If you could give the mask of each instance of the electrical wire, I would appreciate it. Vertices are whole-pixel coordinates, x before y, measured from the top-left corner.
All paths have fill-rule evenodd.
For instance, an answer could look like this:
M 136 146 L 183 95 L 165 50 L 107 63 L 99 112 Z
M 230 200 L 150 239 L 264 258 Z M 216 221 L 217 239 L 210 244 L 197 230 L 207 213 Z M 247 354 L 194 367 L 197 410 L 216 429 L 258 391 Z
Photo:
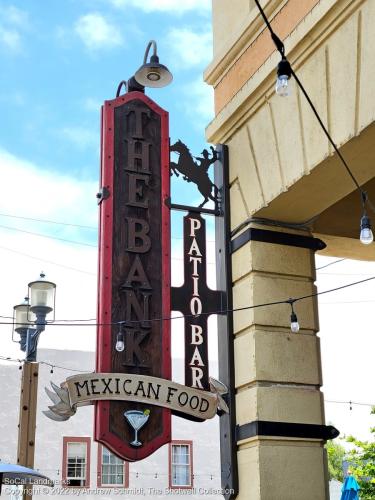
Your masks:
M 363 406 L 374 407 L 375 405 L 375 404 L 358 402 L 348 401 L 327 400 L 326 400 L 323 400 L 327 403 L 340 404 L 356 405 Z
M 68 226 L 98 231 L 98 227 L 93 226 L 81 225 L 72 223 L 53 221 L 55 220 L 42 219 L 34 218 L 23 216 L 19 216 L 12 214 L 10 214 L 0 213 L 0 216 L 18 219 L 23 220 L 27 220 L 44 223 L 48 223 L 58 225 Z M 171 237 L 172 240 L 183 240 L 183 237 Z M 215 243 L 215 240 L 207 240 L 208 243 Z
M 322 129 L 338 156 L 359 192 L 361 197 L 363 208 L 367 202 L 372 209 L 375 212 L 375 207 L 367 197 L 367 193 L 363 191 L 345 159 L 339 150 L 336 144 L 329 133 L 312 101 L 302 83 L 292 68 L 291 68 L 291 75 L 295 78 L 296 82 L 306 99 L 319 123 Z M 285 48 L 283 43 L 273 30 L 270 23 L 261 6 L 258 0 L 254 0 L 270 34 L 274 44 L 284 60 L 286 59 L 285 54 Z
M 171 321 L 176 319 L 193 318 L 200 316 L 208 316 L 214 314 L 228 314 L 241 311 L 277 305 L 286 304 L 291 305 L 303 300 L 334 292 L 371 281 L 375 279 L 375 275 L 361 280 L 349 283 L 330 289 L 316 292 L 307 295 L 271 302 L 228 309 L 215 310 L 206 312 L 201 312 L 199 315 L 195 314 L 182 315 L 138 320 L 132 320 L 102 323 L 96 323 L 84 324 L 67 320 L 60 320 L 60 322 L 46 322 L 50 326 L 111 326 L 127 324 L 138 324 L 142 322 L 152 323 L 155 322 Z M 11 322 L 0 322 L 0 325 L 17 325 L 17 323 Z M 10 316 L 0 316 L 0 318 L 6 319 L 10 319 Z M 89 320 L 75 320 L 78 321 L 94 321 L 91 319 Z
M 57 225 L 70 226 L 85 229 L 96 230 L 97 232 L 97 227 L 70 223 L 54 221 L 55 220 L 41 219 L 23 216 L 19 216 L 11 214 L 0 213 L 0 216 L 5 217 L 32 221 L 46 223 Z
M 97 273 L 95 273 L 77 268 L 65 265 L 57 262 L 44 259 L 22 252 L 2 246 L 0 246 L 0 249 L 19 255 L 39 261 L 48 264 L 53 265 L 70 270 L 92 276 L 97 276 Z M 347 260 L 343 258 L 319 267 L 315 269 L 317 271 L 325 268 L 340 262 Z M 180 262 L 185 259 L 179 258 L 171 258 L 172 261 L 176 261 Z M 212 262 L 208 261 L 210 262 L 206 262 L 207 265 L 215 265 L 217 262 Z M 245 228 L 245 226 L 249 222 L 245 221 L 243 224 Z M 215 243 L 215 240 L 207 240 L 210 242 Z
M 40 364 L 48 366 L 52 368 L 57 368 L 63 370 L 80 373 L 92 373 L 92 370 L 87 370 L 85 371 L 72 368 L 55 364 L 49 362 L 43 361 L 36 361 Z M 325 399 L 323 402 L 333 404 L 343 404 L 363 406 L 371 407 L 375 407 L 375 403 L 368 403 L 351 401 L 339 400 L 331 400 Z M 0 360 L 11 362 L 16 362 L 20 364 L 24 363 L 25 360 L 18 359 L 4 356 L 0 355 Z
M 53 364 L 49 362 L 41 360 L 42 361 L 37 361 L 39 364 L 48 366 L 53 369 L 56 368 L 68 371 L 80 373 L 90 373 L 94 370 L 80 370 L 55 364 Z M 10 362 L 15 362 L 20 364 L 20 365 L 24 363 L 26 359 L 22 359 L 7 357 L 0 355 L 0 360 Z
M 316 267 L 316 271 L 320 270 L 335 264 L 343 261 L 348 260 L 344 258 L 341 259 L 339 259 L 322 266 L 321 266 L 317 268 Z
M 78 245 L 86 246 L 90 247 L 97 248 L 97 245 L 94 245 L 86 243 L 57 237 L 53 236 L 46 235 L 29 231 L 16 228 L 2 225 L 0 225 L 0 228 L 8 230 L 10 230 L 27 234 L 45 238 L 50 239 L 66 242 Z
M 62 268 L 89 275 L 94 276 L 96 276 L 96 273 L 94 273 L 80 269 L 69 266 L 52 261 L 47 260 L 36 257 L 26 253 L 17 251 L 6 247 L 0 246 L 0 249 L 19 255 L 39 261 L 48 264 L 57 266 Z

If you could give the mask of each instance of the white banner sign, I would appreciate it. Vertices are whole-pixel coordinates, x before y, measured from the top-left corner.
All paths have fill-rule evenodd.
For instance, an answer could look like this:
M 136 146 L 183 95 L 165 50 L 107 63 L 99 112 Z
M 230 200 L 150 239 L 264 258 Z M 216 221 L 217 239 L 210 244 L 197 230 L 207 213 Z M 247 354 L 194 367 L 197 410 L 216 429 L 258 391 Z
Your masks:
M 54 404 L 44 414 L 54 420 L 62 421 L 67 420 L 75 413 L 78 406 L 88 405 L 98 400 L 116 400 L 131 401 L 158 406 L 189 415 L 203 420 L 213 418 L 219 409 L 228 413 L 228 408 L 222 397 L 227 391 L 226 387 L 220 382 L 210 377 L 210 391 L 204 391 L 185 386 L 168 380 L 155 377 L 120 373 L 89 373 L 70 377 L 58 387 L 51 382 L 54 393 L 46 388 L 46 392 Z

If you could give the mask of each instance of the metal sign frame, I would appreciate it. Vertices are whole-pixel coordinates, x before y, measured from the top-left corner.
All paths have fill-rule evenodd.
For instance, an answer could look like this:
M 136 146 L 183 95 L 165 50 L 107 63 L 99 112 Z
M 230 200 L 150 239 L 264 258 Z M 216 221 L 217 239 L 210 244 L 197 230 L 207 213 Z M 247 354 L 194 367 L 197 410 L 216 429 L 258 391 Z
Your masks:
M 105 102 L 102 112 L 102 173 L 101 184 L 107 191 L 107 197 L 100 204 L 100 230 L 98 320 L 96 371 L 140 374 L 171 379 L 170 331 L 170 321 L 147 322 L 147 319 L 170 317 L 170 212 L 166 204 L 170 194 L 169 147 L 168 113 L 141 92 L 132 92 Z M 137 448 L 131 446 L 132 430 L 123 417 L 128 408 L 150 411 L 146 405 L 117 401 L 96 401 L 94 440 L 103 444 L 117 455 L 129 461 L 143 459 L 171 440 L 171 411 L 164 408 L 152 408 L 149 422 L 142 430 L 144 446 Z M 119 326 L 112 325 L 123 321 L 125 345 L 125 352 L 116 352 L 115 347 Z M 129 191 L 129 181 L 133 186 L 133 190 Z

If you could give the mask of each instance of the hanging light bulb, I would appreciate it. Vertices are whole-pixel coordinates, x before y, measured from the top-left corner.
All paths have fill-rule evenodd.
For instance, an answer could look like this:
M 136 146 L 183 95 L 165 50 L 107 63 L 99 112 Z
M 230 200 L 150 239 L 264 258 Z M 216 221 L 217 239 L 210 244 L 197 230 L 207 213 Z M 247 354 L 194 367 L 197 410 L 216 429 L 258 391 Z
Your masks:
M 366 245 L 371 244 L 374 240 L 373 232 L 372 232 L 370 219 L 365 212 L 361 219 L 360 230 L 361 228 L 360 235 L 360 239 L 361 243 Z
M 291 308 L 291 313 L 290 320 L 291 322 L 290 327 L 292 332 L 294 333 L 298 333 L 300 328 L 300 327 L 296 313 L 295 313 L 293 305 L 296 300 L 296 299 L 291 298 L 287 301 L 286 302 L 290 304 Z
M 291 75 L 291 68 L 290 64 L 284 56 L 278 64 L 277 72 L 277 76 L 276 85 L 275 89 L 277 94 L 282 97 L 290 96 L 291 92 L 289 81 Z
M 300 328 L 300 325 L 299 325 L 297 316 L 294 311 L 293 311 L 291 315 L 291 331 L 294 333 L 298 333 Z
M 120 352 L 124 351 L 125 347 L 124 340 L 124 335 L 122 329 L 122 325 L 120 325 L 120 328 L 118 334 L 117 333 L 116 343 L 115 347 L 116 351 Z

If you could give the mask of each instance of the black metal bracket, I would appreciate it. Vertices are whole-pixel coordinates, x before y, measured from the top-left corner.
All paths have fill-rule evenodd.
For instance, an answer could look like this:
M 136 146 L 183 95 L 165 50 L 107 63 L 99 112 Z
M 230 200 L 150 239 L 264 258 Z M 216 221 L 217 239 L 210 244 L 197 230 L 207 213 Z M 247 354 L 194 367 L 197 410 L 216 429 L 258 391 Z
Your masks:
M 219 377 L 220 381 L 225 384 L 228 390 L 225 400 L 229 408 L 229 413 L 221 414 L 220 419 L 221 481 L 224 499 L 231 500 L 237 496 L 239 491 L 236 438 L 235 382 L 234 363 L 234 341 L 232 312 L 225 315 L 218 315 L 218 343 Z M 216 265 L 217 285 L 218 289 L 222 290 L 220 310 L 226 310 L 231 311 L 233 306 L 232 295 L 232 279 L 231 258 L 229 249 L 230 237 L 230 211 L 229 186 L 228 148 L 224 145 L 218 145 L 216 149 L 218 159 L 215 165 L 215 183 L 218 189 L 218 195 L 223 216 L 215 218 L 216 250 Z
M 231 252 L 233 253 L 250 241 L 254 241 L 277 244 L 302 248 L 306 248 L 315 251 L 324 249 L 326 245 L 323 241 L 317 238 L 289 233 L 253 228 L 249 228 L 231 241 Z
M 201 156 L 193 156 L 187 146 L 181 140 L 177 140 L 174 144 L 170 145 L 170 152 L 175 152 L 178 156 L 178 162 L 170 161 L 170 174 L 179 177 L 181 176 L 183 180 L 189 183 L 195 184 L 199 192 L 204 198 L 202 203 L 197 207 L 186 207 L 183 205 L 174 205 L 172 208 L 179 210 L 185 210 L 194 211 L 194 209 L 201 209 L 207 202 L 212 201 L 215 205 L 215 210 L 204 209 L 205 211 L 201 210 L 198 212 L 214 215 L 221 215 L 219 208 L 219 191 L 217 186 L 211 180 L 208 172 L 210 167 L 220 160 L 218 151 L 210 145 L 211 154 L 207 149 L 203 149 Z
M 96 195 L 98 205 L 100 205 L 102 201 L 108 199 L 110 195 L 110 192 L 108 188 L 104 187 L 102 187 L 98 193 Z
M 340 432 L 335 427 L 315 424 L 291 423 L 283 422 L 263 421 L 259 420 L 244 424 L 240 426 L 236 425 L 236 442 L 249 438 L 257 436 L 268 436 L 287 437 L 313 439 L 320 439 L 325 441 L 333 439 L 339 436 Z
M 180 211 L 185 211 L 197 213 L 202 214 L 218 216 L 222 215 L 221 211 L 219 210 L 211 209 L 207 209 L 198 207 L 194 207 L 185 205 L 171 203 L 171 199 L 166 197 L 165 202 L 165 203 L 168 208 Z

